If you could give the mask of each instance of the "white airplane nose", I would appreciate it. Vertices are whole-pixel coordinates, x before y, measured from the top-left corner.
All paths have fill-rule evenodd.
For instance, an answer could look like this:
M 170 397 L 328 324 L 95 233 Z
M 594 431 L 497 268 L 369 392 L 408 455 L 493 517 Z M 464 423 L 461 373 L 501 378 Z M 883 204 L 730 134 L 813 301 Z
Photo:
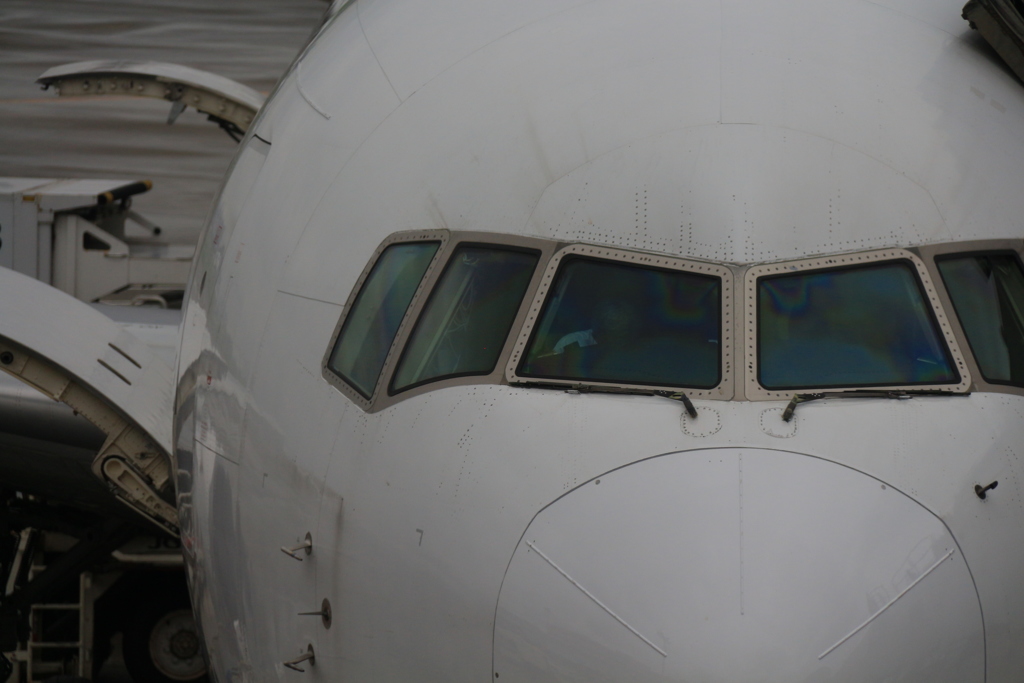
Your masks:
M 494 678 L 500 682 L 639 681 L 766 683 L 905 681 L 965 683 L 984 680 L 984 636 L 977 594 L 965 561 L 944 523 L 910 497 L 861 472 L 814 457 L 787 452 L 752 449 L 717 449 L 668 454 L 618 469 L 566 494 L 536 515 L 515 551 L 500 592 L 494 636 Z

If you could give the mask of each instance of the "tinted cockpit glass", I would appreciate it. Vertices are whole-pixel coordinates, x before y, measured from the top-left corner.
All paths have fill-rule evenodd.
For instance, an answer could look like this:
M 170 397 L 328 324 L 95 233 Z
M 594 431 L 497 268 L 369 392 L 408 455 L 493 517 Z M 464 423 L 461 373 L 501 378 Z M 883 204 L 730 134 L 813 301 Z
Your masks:
M 721 279 L 682 271 L 648 268 L 619 262 L 570 257 L 561 263 L 517 374 L 524 377 L 603 382 L 622 384 L 710 388 L 719 383 L 721 372 Z
M 990 382 L 1024 385 L 1024 273 L 1016 256 L 1012 254 L 980 254 L 949 257 L 938 260 L 938 267 L 960 321 L 983 376 Z
M 758 281 L 758 370 L 760 385 L 770 389 L 876 386 L 897 386 L 950 383 L 959 380 L 911 264 L 904 262 L 890 262 L 882 264 L 824 271 L 803 272 L 762 278 Z
M 439 242 L 416 242 L 391 245 L 385 249 L 371 271 L 350 310 L 328 362 L 328 367 L 365 397 L 371 396 L 400 324 L 420 282 L 440 244 Z
M 538 262 L 538 253 L 491 246 L 461 246 L 456 249 L 427 304 L 407 345 L 393 382 L 395 392 L 432 380 L 448 377 L 490 373 L 494 368 Z

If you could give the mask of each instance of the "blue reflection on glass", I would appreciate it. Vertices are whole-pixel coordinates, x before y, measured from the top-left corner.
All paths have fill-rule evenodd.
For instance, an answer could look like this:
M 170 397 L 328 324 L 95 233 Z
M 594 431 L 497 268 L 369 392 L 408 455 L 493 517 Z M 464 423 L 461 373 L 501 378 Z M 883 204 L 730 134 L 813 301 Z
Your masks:
M 758 369 L 760 385 L 770 389 L 923 385 L 955 382 L 959 380 L 910 264 L 901 261 L 884 264 L 768 277 L 758 280 Z
M 720 380 L 720 279 L 712 276 L 629 265 L 619 262 L 567 257 L 561 266 L 517 374 L 530 377 L 632 384 L 710 388 Z

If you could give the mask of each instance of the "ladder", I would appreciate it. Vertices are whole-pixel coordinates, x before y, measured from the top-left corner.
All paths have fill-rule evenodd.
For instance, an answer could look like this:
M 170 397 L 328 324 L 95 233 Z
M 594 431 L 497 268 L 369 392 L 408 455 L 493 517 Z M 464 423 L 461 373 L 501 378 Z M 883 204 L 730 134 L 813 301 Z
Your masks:
M 31 605 L 30 618 L 31 633 L 25 650 L 16 654 L 16 659 L 25 664 L 25 683 L 39 683 L 46 678 L 59 674 L 71 674 L 85 678 L 92 678 L 93 628 L 93 610 L 97 594 L 93 585 L 92 572 L 83 572 L 79 579 L 78 601 L 69 603 L 39 603 Z M 46 621 L 62 613 L 75 615 L 77 640 L 46 640 L 44 636 Z M 69 655 L 73 663 L 73 669 L 69 672 L 65 667 Z M 32 573 L 41 571 L 46 567 L 32 566 Z

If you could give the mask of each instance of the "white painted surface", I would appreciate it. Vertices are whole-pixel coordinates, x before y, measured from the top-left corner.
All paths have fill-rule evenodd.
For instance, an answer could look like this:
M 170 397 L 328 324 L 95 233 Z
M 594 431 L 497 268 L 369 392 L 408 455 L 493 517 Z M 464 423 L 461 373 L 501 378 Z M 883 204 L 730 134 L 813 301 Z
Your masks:
M 527 529 L 505 576 L 495 620 L 495 667 L 503 681 L 726 680 L 883 680 L 984 681 L 984 649 L 980 610 L 971 576 L 951 535 L 941 521 L 904 494 L 851 469 L 785 451 L 727 448 L 667 454 L 608 473 L 579 487 L 540 512 Z
M 119 60 L 89 60 L 51 67 L 38 77 L 37 82 L 47 85 L 67 79 L 89 76 L 114 76 L 128 78 L 134 77 L 161 82 L 169 85 L 180 84 L 190 86 L 198 90 L 222 97 L 230 101 L 242 105 L 251 115 L 260 109 L 266 96 L 245 85 L 219 75 L 178 64 Z
M 942 241 L 1021 236 L 1024 165 L 1024 89 L 979 49 L 954 2 L 791 1 L 770 4 L 603 0 L 554 6 L 454 0 L 424 11 L 407 2 L 358 0 L 339 14 L 279 87 L 254 127 L 271 148 L 243 151 L 201 244 L 188 300 L 178 372 L 177 440 L 183 463 L 183 532 L 202 622 L 219 676 L 264 682 L 285 676 L 281 663 L 314 644 L 318 663 L 306 676 L 328 680 L 490 681 L 511 646 L 494 632 L 506 569 L 517 581 L 520 543 L 539 510 L 593 478 L 664 453 L 784 449 L 753 464 L 760 523 L 749 543 L 761 572 L 751 589 L 753 626 L 723 617 L 698 656 L 723 680 L 794 680 L 812 660 L 871 616 L 880 583 L 890 596 L 954 542 L 957 550 L 874 621 L 822 660 L 840 681 L 882 678 L 1016 681 L 1024 665 L 1022 502 L 1022 397 L 1007 394 L 817 402 L 799 406 L 794 423 L 781 423 L 782 403 L 697 401 L 699 416 L 715 414 L 715 428 L 686 428 L 680 404 L 653 397 L 586 395 L 502 386 L 452 386 L 412 398 L 367 415 L 324 381 L 318 371 L 342 304 L 377 244 L 396 230 L 446 228 L 543 235 L 743 263 Z M 674 524 L 654 519 L 642 534 L 629 534 L 630 507 L 666 505 L 668 476 L 636 481 L 609 519 L 624 543 L 639 544 L 631 570 L 668 582 L 671 569 L 657 535 Z M 625 619 L 669 645 L 700 629 L 698 615 L 667 614 L 652 585 L 613 573 L 600 594 L 628 596 Z M 700 489 L 677 524 L 699 545 L 737 540 L 735 509 Z M 591 652 L 555 647 L 595 639 L 567 609 L 549 622 L 574 632 L 538 643 L 575 664 Z M 690 568 L 709 583 L 695 601 L 732 596 L 735 562 L 725 559 L 721 573 L 697 563 Z M 278 551 L 314 525 L 329 551 L 298 564 Z M 794 648 L 803 660 L 777 663 L 779 679 L 760 676 L 761 652 Z M 589 519 L 566 522 L 550 558 L 595 529 Z M 324 596 L 335 606 L 331 630 L 292 614 L 317 608 Z M 597 607 L 616 647 L 634 648 L 633 636 Z M 528 571 L 519 587 L 532 610 L 549 606 Z M 955 667 L 931 670 L 946 647 L 964 647 Z M 1001 487 L 982 503 L 972 486 L 998 479 Z M 979 605 L 984 618 L 984 662 L 980 661 Z M 641 641 L 639 657 L 661 657 Z M 685 662 L 652 678 L 688 671 Z
M 25 348 L 63 369 L 137 425 L 166 453 L 171 453 L 171 425 L 167 417 L 172 414 L 173 381 L 170 365 L 142 341 L 113 321 L 87 305 L 46 284 L 5 268 L 0 268 L 0 338 Z

